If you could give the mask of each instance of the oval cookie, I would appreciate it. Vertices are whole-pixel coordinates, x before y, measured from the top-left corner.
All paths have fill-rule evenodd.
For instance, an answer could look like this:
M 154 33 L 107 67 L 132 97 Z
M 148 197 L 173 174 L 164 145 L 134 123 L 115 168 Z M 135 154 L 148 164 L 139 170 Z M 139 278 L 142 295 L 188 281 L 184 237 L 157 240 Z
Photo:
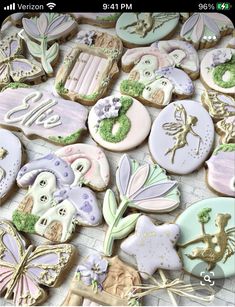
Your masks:
M 116 24 L 116 31 L 117 35 L 121 38 L 123 42 L 126 47 L 142 46 L 150 44 L 156 41 L 164 38 L 172 33 L 175 29 L 178 24 L 180 15 L 177 13 L 123 13 L 119 18 Z
M 189 273 L 199 277 L 201 272 L 214 272 L 214 278 L 220 278 L 229 277 L 235 275 L 235 266 L 234 268 L 235 256 L 234 249 L 235 225 L 234 198 L 218 197 L 202 200 L 190 206 L 176 219 L 176 223 L 180 226 L 181 234 L 178 244 L 180 255 L 183 262 L 183 269 Z
M 150 152 L 154 160 L 161 166 L 172 173 L 179 174 L 187 174 L 192 172 L 202 165 L 209 154 L 212 148 L 214 137 L 214 128 L 213 123 L 207 111 L 197 102 L 189 100 L 183 100 L 174 102 L 166 107 L 158 116 L 155 120 L 152 127 L 149 139 L 149 146 Z
M 110 96 L 99 100 L 89 113 L 88 122 L 89 131 L 93 139 L 104 148 L 114 151 L 121 151 L 128 150 L 137 146 L 142 143 L 149 133 L 151 125 L 151 119 L 149 114 L 145 107 L 137 100 L 127 96 Z M 141 124 L 141 130 L 140 127 L 140 122 Z
M 214 150 L 213 154 L 207 162 L 206 160 L 207 172 L 207 182 L 210 188 L 211 188 L 219 194 L 231 196 L 235 197 L 235 165 L 234 161 L 235 157 L 235 144 L 224 144 L 219 146 Z
M 12 187 L 15 183 L 15 181 L 17 174 L 20 169 L 22 161 L 22 146 L 20 140 L 12 133 L 4 129 L 0 129 L 0 201 L 6 196 Z
M 230 94 L 235 95 L 235 50 L 230 48 L 220 48 L 218 49 L 214 49 L 207 53 L 204 57 L 201 62 L 201 78 L 204 83 L 210 88 L 215 90 L 226 94 Z

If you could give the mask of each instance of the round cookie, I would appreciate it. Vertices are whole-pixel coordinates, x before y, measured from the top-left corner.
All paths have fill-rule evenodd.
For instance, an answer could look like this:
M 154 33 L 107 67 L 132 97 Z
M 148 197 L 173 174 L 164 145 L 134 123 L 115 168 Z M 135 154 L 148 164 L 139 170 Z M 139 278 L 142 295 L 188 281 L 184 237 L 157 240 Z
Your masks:
M 153 123 L 149 139 L 149 146 L 150 152 L 154 160 L 161 166 L 171 173 L 180 174 L 187 174 L 192 172 L 201 166 L 209 154 L 213 146 L 214 134 L 214 128 L 213 123 L 207 111 L 197 102 L 189 100 L 175 101 L 160 112 L 160 113 Z
M 235 222 L 234 199 L 223 197 L 216 197 L 202 200 L 190 206 L 179 215 L 175 222 L 179 225 L 181 232 L 180 238 L 177 244 L 179 248 L 179 253 L 183 263 L 184 270 L 193 275 L 200 277 L 200 272 L 213 272 L 215 279 L 230 277 L 235 275 L 235 268 L 234 264 L 235 260 L 234 246 L 235 228 Z
M 119 18 L 116 24 L 116 32 L 119 38 L 121 38 L 126 48 L 127 47 L 132 47 L 148 45 L 158 40 L 163 39 L 171 34 L 176 28 L 179 22 L 180 17 L 179 13 L 123 13 Z
M 71 186 L 79 186 L 82 184 L 90 187 L 95 190 L 99 191 L 103 191 L 107 186 L 109 182 L 110 178 L 110 173 L 109 164 L 107 159 L 103 151 L 99 147 L 91 145 L 85 144 L 74 144 L 72 145 L 66 146 L 58 150 L 57 150 L 55 154 L 70 164 L 75 176 L 75 180 Z
M 9 131 L 4 129 L 0 129 L 0 202 L 6 197 L 9 192 L 14 184 L 17 174 L 20 169 L 23 158 L 23 149 L 20 141 L 14 134 Z
M 227 94 L 235 95 L 235 50 L 230 48 L 220 48 L 218 49 L 214 49 L 207 53 L 204 57 L 201 62 L 201 78 L 205 85 L 210 88 L 217 91 Z
M 88 121 L 88 125 L 91 136 L 98 144 L 107 149 L 113 151 L 125 151 L 136 147 L 143 142 L 148 135 L 151 127 L 151 119 L 149 114 L 145 107 L 140 102 L 133 98 L 126 96 L 109 96 L 103 99 L 100 99 L 92 108 L 89 114 Z M 141 130 L 140 127 L 140 122 L 141 124 Z
M 209 186 L 212 190 L 222 195 L 226 195 L 235 197 L 235 165 L 234 161 L 235 155 L 235 144 L 224 144 L 217 147 L 208 161 L 206 161 L 207 174 L 206 178 Z

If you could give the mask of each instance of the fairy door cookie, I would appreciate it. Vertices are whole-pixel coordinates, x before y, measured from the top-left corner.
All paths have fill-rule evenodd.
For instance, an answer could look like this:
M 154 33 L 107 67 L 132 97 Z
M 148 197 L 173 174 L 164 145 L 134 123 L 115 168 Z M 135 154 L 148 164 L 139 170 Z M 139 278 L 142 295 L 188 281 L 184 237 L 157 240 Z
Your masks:
M 177 174 L 187 174 L 192 172 L 201 166 L 207 157 L 209 155 L 213 145 L 214 135 L 214 128 L 213 123 L 207 111 L 197 102 L 189 100 L 183 100 L 174 102 L 165 108 L 158 116 L 155 120 L 152 127 L 149 139 L 149 148 L 153 159 L 168 171 Z

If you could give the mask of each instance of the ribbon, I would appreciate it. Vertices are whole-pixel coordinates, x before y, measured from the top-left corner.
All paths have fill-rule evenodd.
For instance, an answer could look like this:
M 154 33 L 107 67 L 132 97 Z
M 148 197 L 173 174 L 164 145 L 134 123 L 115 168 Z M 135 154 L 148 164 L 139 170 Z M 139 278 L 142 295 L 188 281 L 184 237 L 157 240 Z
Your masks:
M 211 302 L 214 298 L 215 291 L 210 286 L 206 285 L 203 286 L 199 284 L 187 284 L 182 280 L 178 278 L 172 281 L 166 280 L 162 282 L 158 282 L 155 278 L 146 273 L 143 274 L 147 275 L 152 282 L 151 284 L 144 284 L 132 286 L 126 294 L 126 296 L 131 305 L 133 300 L 138 301 L 143 297 L 147 295 L 151 294 L 159 290 L 165 289 L 169 291 L 173 294 L 177 295 L 181 297 L 186 297 L 192 299 L 196 301 Z M 207 295 L 191 294 L 194 292 L 199 290 L 207 290 L 209 294 Z M 143 290 L 139 293 L 138 290 Z

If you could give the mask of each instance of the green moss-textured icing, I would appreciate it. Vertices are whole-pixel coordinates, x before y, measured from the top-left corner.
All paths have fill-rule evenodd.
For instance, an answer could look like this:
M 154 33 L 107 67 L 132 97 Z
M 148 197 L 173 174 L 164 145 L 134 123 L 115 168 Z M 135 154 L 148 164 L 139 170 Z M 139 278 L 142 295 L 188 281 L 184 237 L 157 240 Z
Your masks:
M 23 231 L 29 233 L 35 233 L 35 229 L 34 227 L 36 223 L 39 219 L 40 217 L 29 213 L 25 213 L 18 210 L 17 210 L 13 212 L 13 214 L 12 219 L 14 224 L 19 231 Z
M 208 223 L 210 219 L 210 214 L 208 213 L 210 213 L 212 209 L 210 208 L 203 208 L 198 214 L 198 218 L 199 222 L 204 223 L 202 224 L 207 223 Z
M 135 97 L 139 97 L 141 96 L 145 86 L 141 83 L 137 81 L 133 80 L 124 80 L 121 82 L 120 89 L 123 94 L 126 94 Z
M 14 89 L 23 88 L 29 88 L 30 86 L 24 83 L 16 82 L 12 82 L 7 85 L 3 87 L 1 91 L 3 91 L 7 89 L 8 88 Z
M 68 93 L 68 89 L 65 88 L 63 83 L 62 82 L 63 81 L 58 82 L 56 85 L 56 89 L 59 94 L 64 95 L 62 94 L 67 94 Z
M 216 155 L 220 152 L 230 152 L 235 151 L 235 144 L 231 144 L 233 143 L 229 144 L 222 144 L 220 145 L 214 150 L 213 155 Z
M 102 48 L 101 48 L 101 52 L 102 50 L 108 57 L 112 59 L 116 59 L 119 58 L 119 57 L 121 53 L 119 49 Z
M 214 68 L 213 73 L 213 79 L 216 84 L 223 88 L 230 88 L 235 86 L 235 55 L 233 55 L 231 60 L 230 61 L 219 65 Z M 224 81 L 222 77 L 227 72 L 231 73 L 230 74 L 230 78 L 226 81 Z
M 99 94 L 98 92 L 95 92 L 89 95 L 80 95 L 81 98 L 87 100 L 96 100 Z
M 80 137 L 82 132 L 83 132 L 83 129 L 82 129 L 68 136 L 63 137 L 61 136 L 50 136 L 47 138 L 53 142 L 64 145 L 67 145 L 75 143 Z
M 122 13 L 115 13 L 105 16 L 99 16 L 98 14 L 97 19 L 97 20 L 104 21 L 116 21 L 119 17 L 121 14 Z

